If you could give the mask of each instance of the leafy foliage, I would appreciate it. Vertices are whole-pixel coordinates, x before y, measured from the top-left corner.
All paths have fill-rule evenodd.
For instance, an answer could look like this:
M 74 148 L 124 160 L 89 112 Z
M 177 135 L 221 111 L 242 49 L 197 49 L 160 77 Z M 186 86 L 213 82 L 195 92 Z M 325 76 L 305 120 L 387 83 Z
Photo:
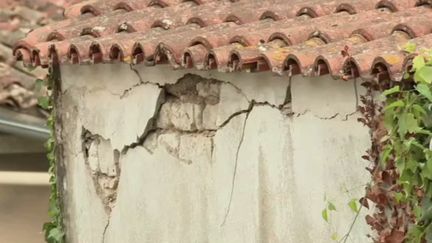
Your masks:
M 364 105 L 361 109 L 364 117 L 359 120 L 372 129 L 372 147 L 364 157 L 374 163 L 370 169 L 374 182 L 368 189 L 366 198 L 377 204 L 377 211 L 372 216 L 368 215 L 366 219 L 368 223 L 378 233 L 375 242 L 398 242 L 417 243 L 432 242 L 432 89 L 432 58 L 429 51 L 420 51 L 413 60 L 410 75 L 405 75 L 405 81 L 398 83 L 391 82 L 378 84 L 371 82 L 366 83 L 369 94 L 361 99 Z M 383 91 L 384 104 L 380 105 L 374 99 L 373 91 Z M 415 45 L 408 45 L 406 51 L 412 53 L 416 51 Z
M 49 173 L 50 177 L 49 181 L 50 185 L 49 211 L 48 214 L 51 220 L 43 225 L 43 229 L 45 233 L 45 238 L 46 242 L 51 243 L 65 243 L 65 236 L 63 228 L 61 212 L 58 199 L 59 197 L 57 185 L 57 180 L 56 173 L 57 169 L 55 152 L 56 154 L 55 135 L 55 124 L 54 119 L 55 115 L 55 111 L 53 107 L 53 95 L 48 95 L 50 96 L 39 98 L 39 105 L 43 108 L 50 111 L 50 115 L 48 119 L 47 124 L 51 132 L 50 137 L 45 144 L 47 151 L 47 156 L 49 163 Z M 44 81 L 39 80 L 35 83 L 41 87 L 43 81 L 50 91 L 52 91 L 52 86 L 54 77 L 52 75 L 48 75 Z

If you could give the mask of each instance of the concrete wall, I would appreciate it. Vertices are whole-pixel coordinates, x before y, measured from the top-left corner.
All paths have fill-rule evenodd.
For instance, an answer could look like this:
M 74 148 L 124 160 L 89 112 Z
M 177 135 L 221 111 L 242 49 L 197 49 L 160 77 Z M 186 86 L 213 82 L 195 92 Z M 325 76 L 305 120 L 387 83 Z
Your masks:
M 345 235 L 355 216 L 346 204 L 353 198 L 361 198 L 369 176 L 364 168 L 368 164 L 360 158 L 370 145 L 368 131 L 356 121 L 358 115 L 355 111 L 357 99 L 353 82 L 336 81 L 326 77 L 315 79 L 296 77 L 289 82 L 288 77 L 277 77 L 270 74 L 200 72 L 189 74 L 184 71 L 173 71 L 168 67 L 145 68 L 119 65 L 62 66 L 62 93 L 57 105 L 62 125 L 59 139 L 63 147 L 65 175 L 62 181 L 65 194 L 64 198 L 68 241 L 81 243 L 104 242 L 114 243 L 125 242 L 227 243 L 276 242 L 310 243 L 331 242 L 332 234 Z M 348 242 L 367 242 L 368 229 L 363 219 L 364 209 Z M 330 214 L 329 224 L 322 219 L 321 212 L 326 204 L 324 197 L 335 204 L 338 210 Z

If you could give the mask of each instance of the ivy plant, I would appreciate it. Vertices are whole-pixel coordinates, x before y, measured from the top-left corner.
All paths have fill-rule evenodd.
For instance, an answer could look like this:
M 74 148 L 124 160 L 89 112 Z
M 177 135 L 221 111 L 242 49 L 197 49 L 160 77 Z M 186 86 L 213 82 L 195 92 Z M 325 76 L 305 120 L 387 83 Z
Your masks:
M 65 234 L 64 234 L 62 218 L 59 201 L 59 195 L 57 185 L 57 178 L 56 174 L 57 170 L 55 152 L 56 154 L 55 133 L 55 110 L 53 104 L 53 97 L 52 93 L 54 78 L 52 74 L 50 74 L 43 80 L 36 80 L 36 88 L 40 89 L 44 87 L 48 88 L 48 95 L 39 98 L 38 103 L 41 108 L 50 112 L 50 114 L 47 120 L 47 125 L 50 130 L 50 136 L 45 145 L 47 152 L 47 158 L 49 162 L 49 182 L 50 186 L 49 209 L 48 214 L 50 218 L 50 222 L 45 223 L 43 226 L 44 234 L 46 242 L 51 243 L 65 243 Z
M 404 212 L 410 212 L 403 217 L 399 214 L 396 219 L 408 225 L 403 241 L 413 243 L 432 242 L 432 56 L 430 51 L 418 51 L 411 43 L 405 51 L 417 54 L 412 63 L 412 69 L 403 82 L 396 83 L 382 93 L 384 101 L 383 118 L 386 135 L 382 137 L 380 141 L 383 146 L 380 156 L 380 165 L 383 169 L 390 163 L 394 164 L 398 177 L 393 188 L 390 192 L 395 198 L 397 205 L 404 205 Z

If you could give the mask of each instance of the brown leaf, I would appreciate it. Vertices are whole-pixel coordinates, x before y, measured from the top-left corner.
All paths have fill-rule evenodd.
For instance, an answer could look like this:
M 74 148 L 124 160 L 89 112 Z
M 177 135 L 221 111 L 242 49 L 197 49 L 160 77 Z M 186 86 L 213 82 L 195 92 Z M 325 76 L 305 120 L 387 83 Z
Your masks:
M 388 171 L 383 171 L 381 175 L 381 177 L 384 182 L 389 185 L 394 184 L 394 179 L 392 175 L 393 174 L 392 171 L 390 171 L 386 170 Z
M 397 230 L 393 230 L 390 235 L 385 238 L 385 243 L 403 243 L 405 239 L 405 232 Z
M 365 218 L 368 225 L 369 225 L 373 226 L 376 221 L 372 216 L 368 215 L 365 217 Z
M 369 204 L 367 198 L 363 197 L 359 200 L 361 205 L 364 205 L 362 206 L 368 209 L 369 209 Z

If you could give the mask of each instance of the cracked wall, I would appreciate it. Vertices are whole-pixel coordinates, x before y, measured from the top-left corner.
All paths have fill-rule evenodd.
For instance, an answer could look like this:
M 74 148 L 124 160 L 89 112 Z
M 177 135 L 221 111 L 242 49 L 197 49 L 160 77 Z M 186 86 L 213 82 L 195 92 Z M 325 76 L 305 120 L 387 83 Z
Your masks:
M 271 74 L 199 72 L 174 71 L 167 67 L 135 67 L 123 64 L 62 67 L 62 92 L 57 104 L 62 122 L 60 137 L 66 171 L 64 182 L 65 219 L 68 242 L 185 242 L 225 242 L 229 243 L 248 242 L 329 242 L 333 233 L 344 235 L 354 216 L 346 205 L 351 198 L 360 197 L 369 177 L 363 169 L 366 165 L 360 158 L 369 145 L 368 130 L 356 122 L 357 116 L 355 109 L 359 90 L 353 82 L 336 81 L 326 77 L 315 79 L 276 77 Z M 324 207 L 324 195 L 337 205 L 339 211 L 330 217 L 329 225 L 321 219 L 321 211 Z M 367 227 L 361 219 L 351 238 L 351 242 L 366 242 Z

